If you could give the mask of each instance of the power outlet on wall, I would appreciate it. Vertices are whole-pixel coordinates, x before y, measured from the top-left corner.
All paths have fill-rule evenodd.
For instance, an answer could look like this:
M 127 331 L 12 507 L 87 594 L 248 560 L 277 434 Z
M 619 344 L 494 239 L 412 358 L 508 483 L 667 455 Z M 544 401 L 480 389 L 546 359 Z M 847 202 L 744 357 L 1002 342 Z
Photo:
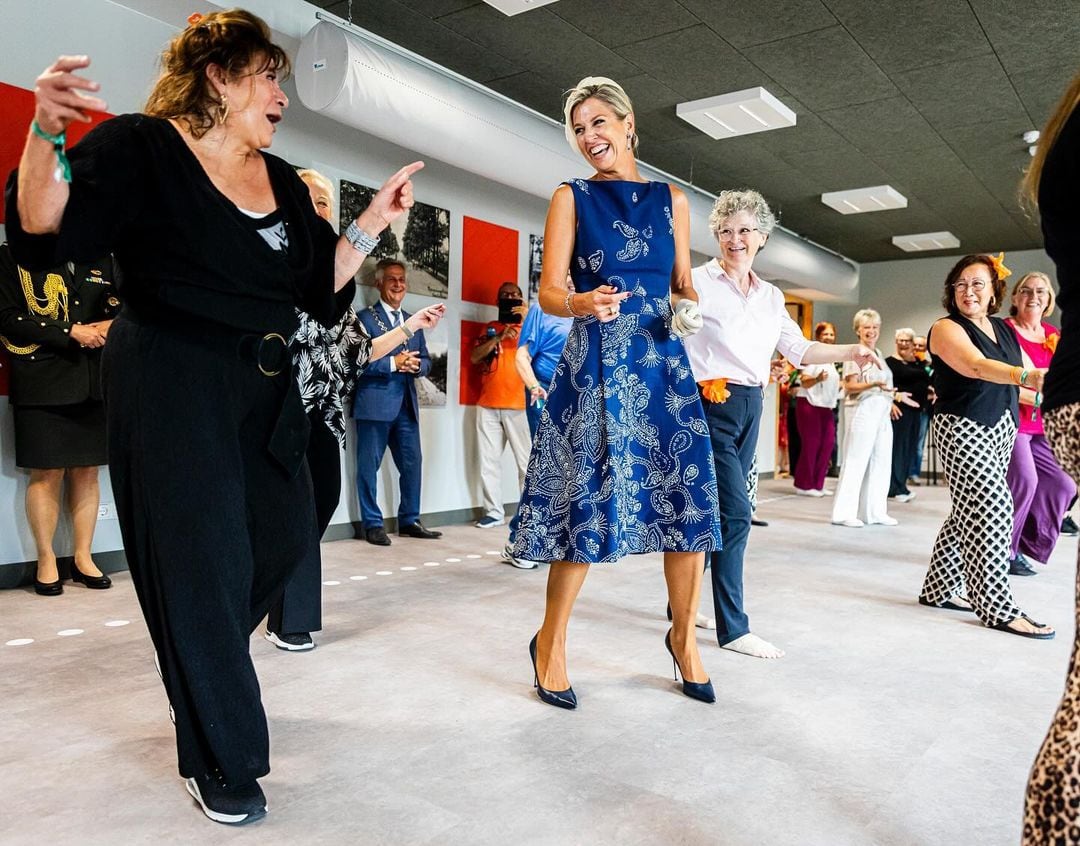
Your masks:
M 98 515 L 99 520 L 113 520 L 117 519 L 116 505 L 112 502 L 100 503 Z

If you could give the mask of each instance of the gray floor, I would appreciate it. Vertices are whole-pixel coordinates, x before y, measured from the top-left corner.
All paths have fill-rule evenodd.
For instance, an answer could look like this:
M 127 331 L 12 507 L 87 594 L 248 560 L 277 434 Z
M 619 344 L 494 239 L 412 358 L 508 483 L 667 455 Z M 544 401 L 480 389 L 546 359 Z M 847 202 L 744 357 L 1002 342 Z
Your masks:
M 271 814 L 253 827 L 228 830 L 197 813 L 176 775 L 171 728 L 129 578 L 122 573 L 106 594 L 69 586 L 62 598 L 42 598 L 22 589 L 0 593 L 0 841 L 5 844 L 268 843 L 358 843 L 1012 844 L 1018 841 L 1025 776 L 1058 700 L 1071 643 L 1075 539 L 1062 539 L 1050 565 L 1033 578 L 1012 580 L 1022 608 L 1059 628 L 1057 641 L 1035 642 L 983 629 L 968 615 L 922 608 L 914 602 L 948 497 L 943 488 L 921 488 L 915 502 L 891 507 L 901 526 L 855 530 L 828 525 L 829 500 L 790 497 L 790 482 L 764 482 L 760 514 L 772 524 L 753 531 L 746 582 L 754 630 L 787 649 L 788 657 L 771 663 L 722 651 L 702 632 L 703 657 L 719 692 L 717 705 L 705 706 L 676 693 L 663 643 L 663 582 L 658 556 L 638 557 L 591 573 L 571 625 L 570 670 L 581 705 L 574 714 L 544 706 L 534 697 L 526 645 L 541 616 L 545 572 L 520 572 L 497 562 L 505 532 L 452 526 L 439 543 L 397 538 L 387 552 L 353 540 L 325 545 L 325 630 L 311 654 L 282 654 L 257 635 L 251 642 L 271 723 L 274 770 L 264 782 Z

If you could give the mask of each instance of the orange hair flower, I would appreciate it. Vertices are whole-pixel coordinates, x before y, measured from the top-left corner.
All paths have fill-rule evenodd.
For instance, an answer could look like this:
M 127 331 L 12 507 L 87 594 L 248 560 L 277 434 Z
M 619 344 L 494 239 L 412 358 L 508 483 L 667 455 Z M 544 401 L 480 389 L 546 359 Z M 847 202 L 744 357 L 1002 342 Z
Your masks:
M 1058 332 L 1053 334 L 1048 334 L 1043 345 L 1051 354 L 1055 353 L 1060 336 Z
M 1004 265 L 1004 252 L 1000 252 L 996 257 L 989 255 L 986 256 L 990 261 L 994 267 L 998 278 L 1003 280 L 1012 274 L 1012 271 Z
M 712 403 L 724 403 L 730 396 L 730 392 L 726 389 L 727 379 L 723 378 L 716 378 L 718 379 L 705 380 L 698 383 L 704 398 Z
M 187 22 L 189 26 L 195 26 L 201 22 L 203 18 L 202 14 L 197 12 L 192 14 L 187 18 Z

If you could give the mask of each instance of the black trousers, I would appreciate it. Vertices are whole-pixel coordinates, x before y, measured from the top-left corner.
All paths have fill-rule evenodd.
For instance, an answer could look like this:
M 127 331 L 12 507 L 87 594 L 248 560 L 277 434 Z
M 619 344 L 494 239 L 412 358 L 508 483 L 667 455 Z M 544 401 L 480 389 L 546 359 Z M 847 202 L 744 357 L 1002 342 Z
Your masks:
M 237 334 L 207 327 L 178 329 L 142 323 L 122 315 L 113 323 L 103 362 L 110 472 L 128 564 L 175 715 L 179 771 L 185 777 L 220 771 L 235 785 L 269 773 L 269 738 L 258 681 L 249 653 L 249 636 L 277 598 L 295 566 L 318 543 L 309 471 L 301 459 L 298 472 L 289 473 L 267 451 L 272 436 L 280 433 L 279 421 L 293 376 L 288 367 L 275 377 L 264 376 L 251 360 L 243 360 Z
M 316 545 L 300 562 L 286 586 L 281 598 L 270 610 L 266 628 L 277 633 L 309 633 L 321 629 L 321 595 L 322 577 L 320 548 Z M 307 452 L 307 459 L 314 491 L 317 528 L 320 539 L 326 530 L 339 501 L 341 488 L 340 449 L 338 441 L 317 411 L 309 414 L 311 431 Z
M 911 466 L 918 444 L 921 418 L 920 409 L 902 406 L 900 418 L 892 421 L 893 433 L 892 459 L 889 496 L 905 495 L 910 493 L 907 483 Z

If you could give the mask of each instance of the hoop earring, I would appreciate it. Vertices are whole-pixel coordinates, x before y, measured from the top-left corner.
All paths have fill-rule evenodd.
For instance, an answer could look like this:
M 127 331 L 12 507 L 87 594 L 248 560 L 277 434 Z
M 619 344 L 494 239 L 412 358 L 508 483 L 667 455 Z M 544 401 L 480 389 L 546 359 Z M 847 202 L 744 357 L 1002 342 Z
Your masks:
M 229 113 L 229 107 L 227 94 L 223 92 L 220 96 L 217 115 L 217 123 L 220 125 L 224 125 Z

